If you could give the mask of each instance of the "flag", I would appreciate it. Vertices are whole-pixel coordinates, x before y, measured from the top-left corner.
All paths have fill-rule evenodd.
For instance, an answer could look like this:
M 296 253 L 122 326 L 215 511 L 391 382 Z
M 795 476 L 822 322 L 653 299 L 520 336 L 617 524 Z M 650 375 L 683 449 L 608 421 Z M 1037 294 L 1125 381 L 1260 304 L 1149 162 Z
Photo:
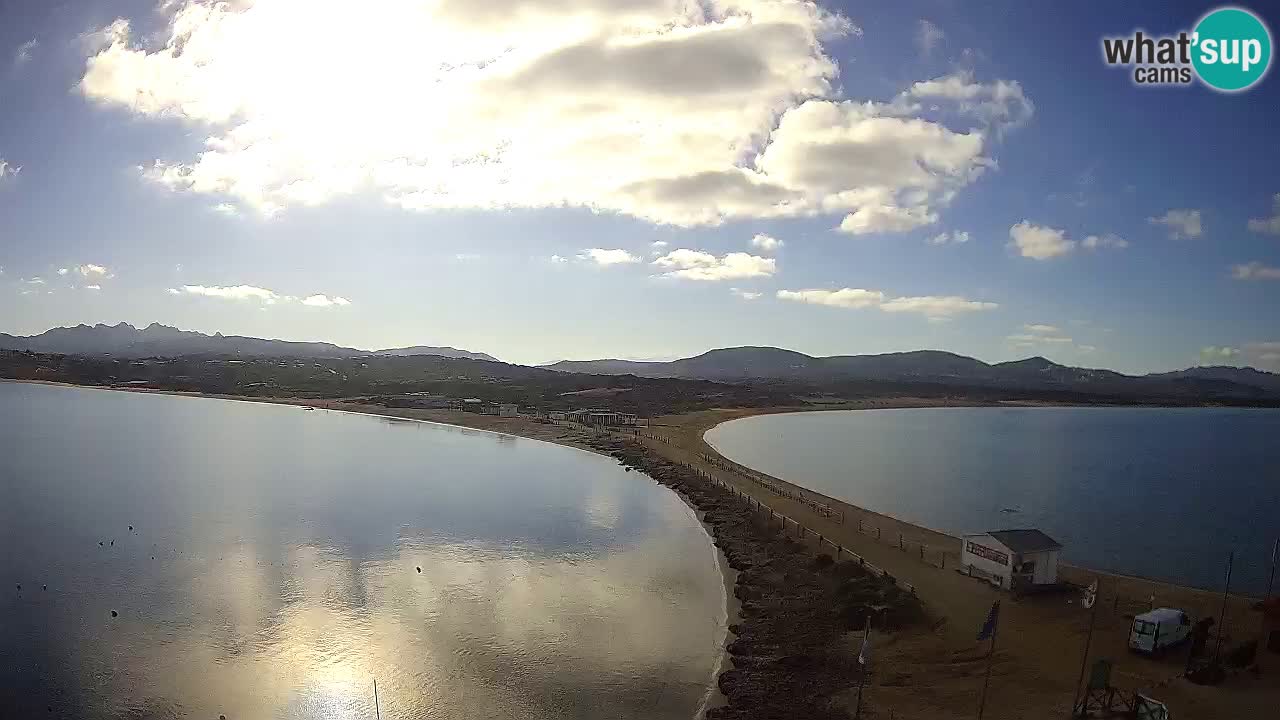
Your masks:
M 868 616 L 864 632 L 864 636 L 861 648 L 858 657 L 859 665 L 868 666 L 871 658 L 871 649 L 869 640 L 870 636 L 870 617 Z
M 994 634 L 998 620 L 1000 605 L 1000 601 L 996 600 L 993 604 L 983 625 L 977 637 L 978 641 L 991 639 Z

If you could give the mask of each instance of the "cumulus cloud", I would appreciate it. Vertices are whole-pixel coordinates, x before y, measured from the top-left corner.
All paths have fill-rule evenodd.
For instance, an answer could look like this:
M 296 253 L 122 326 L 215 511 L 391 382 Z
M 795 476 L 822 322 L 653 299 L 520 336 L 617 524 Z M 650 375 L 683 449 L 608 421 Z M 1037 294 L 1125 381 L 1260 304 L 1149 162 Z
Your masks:
M 351 304 L 350 301 L 340 296 L 336 296 L 332 298 L 322 294 L 315 294 L 302 299 L 301 303 L 306 306 L 317 307 L 347 306 Z
M 180 288 L 168 288 L 167 293 L 171 295 L 180 295 L 184 294 L 236 301 L 251 301 L 266 305 L 273 305 L 279 303 L 299 303 L 304 306 L 328 308 L 349 306 L 351 302 L 344 297 L 321 294 L 314 294 L 301 298 L 291 295 L 284 295 L 270 289 L 249 285 L 219 286 L 184 285 Z
M 751 240 L 751 245 L 759 250 L 772 253 L 784 246 L 785 243 L 781 240 L 765 234 L 755 234 Z
M 857 309 L 879 307 L 885 300 L 884 292 L 855 288 L 844 288 L 837 290 L 812 289 L 798 290 L 778 290 L 775 296 L 780 299 L 813 304 Z
M 1121 237 L 1112 233 L 1107 233 L 1102 235 L 1089 235 L 1081 242 L 1081 246 L 1090 250 L 1105 248 L 1123 249 L 1129 247 L 1129 242 Z
M 1206 346 L 1200 350 L 1199 357 L 1201 365 L 1219 365 L 1228 363 L 1240 356 L 1241 352 L 1239 348 L 1223 346 Z
M 550 262 L 554 264 L 564 264 L 568 262 L 568 258 L 559 255 L 553 254 L 549 259 Z
M 1232 269 L 1232 277 L 1239 280 L 1271 280 L 1280 279 L 1280 267 L 1268 266 L 1260 262 L 1255 261 L 1248 263 L 1235 265 Z
M 1272 199 L 1272 213 L 1270 216 L 1261 218 L 1253 218 L 1248 221 L 1248 229 L 1253 232 L 1280 235 L 1280 193 L 1276 193 Z
M 233 300 L 255 300 L 270 304 L 277 302 L 282 297 L 272 290 L 247 285 L 229 286 L 215 286 L 185 285 L 180 289 L 187 294 Z
M 737 288 L 731 288 L 730 290 L 732 294 L 744 300 L 750 301 L 758 299 L 764 295 L 760 292 L 749 291 Z
M 916 37 L 916 43 L 919 48 L 922 55 L 929 56 L 937 45 L 945 38 L 945 33 L 939 26 L 928 20 L 923 19 L 918 22 Z
M 1031 117 L 1032 105 L 1015 81 L 980 82 L 964 72 L 918 84 L 888 101 L 836 101 L 838 68 L 823 43 L 859 31 L 849 20 L 811 3 L 786 0 L 575 0 L 571 2 L 362 0 L 261 0 L 249 4 L 190 0 L 168 3 L 169 28 L 151 44 L 123 18 L 94 33 L 79 91 L 94 101 L 152 118 L 176 117 L 209 133 L 202 153 L 142 162 L 144 176 L 174 191 L 206 193 L 267 215 L 357 192 L 371 192 L 407 209 L 580 207 L 682 226 L 713 225 L 729 220 L 840 214 L 840 228 L 853 234 L 902 231 L 937 221 L 938 210 L 992 165 L 991 138 Z M 937 105 L 961 131 L 934 119 Z
M 997 309 L 999 305 L 995 303 L 970 300 L 959 296 L 924 296 L 890 297 L 881 291 L 853 288 L 843 288 L 838 290 L 814 289 L 794 290 L 781 290 L 775 295 L 780 299 L 813 304 L 856 309 L 877 308 L 885 312 L 921 314 L 931 319 L 944 319 L 960 314 Z
M 1075 248 L 1076 242 L 1067 238 L 1064 230 L 1033 224 L 1025 220 L 1010 227 L 1011 247 L 1016 249 L 1021 256 L 1039 260 L 1046 260 L 1066 255 Z
M 968 242 L 970 238 L 969 232 L 965 231 L 951 231 L 949 232 L 943 232 L 927 238 L 926 242 L 933 245 L 958 244 L 963 244 Z
M 77 273 L 84 277 L 108 278 L 112 276 L 110 272 L 106 267 L 99 265 L 90 263 L 77 266 L 75 269 Z M 59 274 L 63 274 L 60 270 Z
M 1176 239 L 1198 238 L 1202 236 L 1203 230 L 1201 215 L 1201 211 L 1193 209 L 1172 209 L 1160 216 L 1147 218 L 1150 224 L 1164 226 L 1168 228 L 1171 238 Z
M 722 280 L 772 276 L 776 271 L 776 260 L 741 252 L 729 253 L 719 257 L 707 252 L 685 249 L 676 249 L 654 260 L 653 264 L 665 269 L 663 276 L 703 281 L 718 281 Z
M 608 266 L 622 264 L 631 264 L 640 262 L 641 258 L 622 249 L 611 249 L 591 248 L 583 251 L 579 258 L 593 262 L 601 266 Z

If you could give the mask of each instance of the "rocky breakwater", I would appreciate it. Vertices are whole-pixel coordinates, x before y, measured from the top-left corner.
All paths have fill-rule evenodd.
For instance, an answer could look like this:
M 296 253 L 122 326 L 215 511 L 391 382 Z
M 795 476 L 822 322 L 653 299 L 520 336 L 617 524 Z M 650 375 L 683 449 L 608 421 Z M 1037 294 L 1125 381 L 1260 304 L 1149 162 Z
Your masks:
M 897 587 L 891 578 L 876 577 L 853 561 L 840 562 L 766 524 L 740 496 L 700 477 L 688 468 L 661 458 L 635 442 L 593 437 L 592 445 L 683 495 L 699 511 L 729 565 L 738 572 L 734 594 L 741 602 L 740 620 L 729 628 L 735 637 L 728 646 L 733 666 L 717 679 L 728 704 L 707 711 L 709 720 L 746 719 L 797 719 L 816 720 L 852 717 L 849 708 L 860 672 L 857 656 L 863 626 L 870 615 L 877 633 L 892 632 L 924 618 L 919 599 Z

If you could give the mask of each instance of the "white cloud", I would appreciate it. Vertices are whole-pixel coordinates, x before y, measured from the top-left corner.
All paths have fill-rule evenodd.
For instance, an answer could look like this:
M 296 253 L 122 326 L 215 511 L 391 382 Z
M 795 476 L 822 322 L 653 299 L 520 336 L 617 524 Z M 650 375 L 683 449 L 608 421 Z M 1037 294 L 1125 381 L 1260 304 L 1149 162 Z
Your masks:
M 1069 337 L 1053 335 L 1037 334 L 1027 334 L 1015 334 L 1007 336 L 1007 340 L 1019 345 L 1032 345 L 1041 343 L 1059 345 L 1064 345 L 1073 343 L 1073 339 Z
M 1011 247 L 1016 248 L 1021 256 L 1039 260 L 1045 260 L 1066 255 L 1075 248 L 1076 242 L 1067 238 L 1063 230 L 1033 224 L 1026 220 L 1010 227 Z
M 1081 242 L 1081 246 L 1087 249 L 1094 249 L 1109 248 L 1121 249 L 1129 247 L 1129 242 L 1119 236 L 1112 233 L 1108 233 L 1101 235 L 1089 235 Z
M 1248 229 L 1254 232 L 1280 235 L 1280 193 L 1276 193 L 1272 199 L 1272 213 L 1270 216 L 1261 218 L 1253 218 L 1248 221 Z
M 4 183 L 7 178 L 13 178 L 18 175 L 22 168 L 19 166 L 12 165 L 2 158 L 0 158 L 0 183 Z
M 748 291 L 737 288 L 731 288 L 730 292 L 734 295 L 744 300 L 750 301 L 758 299 L 764 295 L 760 292 Z
M 976 301 L 957 296 L 920 296 L 916 297 L 899 297 L 888 300 L 881 305 L 880 309 L 887 312 L 908 312 L 922 314 L 932 318 L 953 316 L 958 314 L 995 309 L 999 305 L 995 303 Z
M 762 251 L 772 253 L 784 246 L 786 244 L 781 240 L 765 234 L 755 234 L 750 242 L 752 246 Z
M 83 286 L 87 290 L 95 290 L 93 291 L 101 290 L 101 286 L 94 284 Z
M 20 67 L 30 61 L 34 50 L 38 47 L 39 43 L 36 37 L 20 45 L 15 52 L 13 62 L 14 66 Z
M 1241 353 L 1244 363 L 1255 368 L 1276 372 L 1280 372 L 1280 342 L 1272 341 L 1270 342 L 1254 342 L 1245 344 Z
M 1163 225 L 1169 229 L 1171 238 L 1176 239 L 1197 238 L 1202 236 L 1203 230 L 1201 215 L 1201 211 L 1193 209 L 1171 209 L 1161 216 L 1148 218 L 1149 223 L 1155 225 Z
M 282 297 L 272 290 L 248 285 L 228 286 L 214 286 L 184 285 L 181 290 L 188 294 L 231 300 L 256 300 L 268 304 L 274 304 Z
M 47 283 L 42 277 L 36 276 L 26 279 L 22 279 L 21 282 L 30 285 L 43 285 Z
M 926 239 L 926 242 L 933 245 L 958 244 L 962 244 L 967 243 L 970 239 L 970 234 L 966 231 L 952 231 L 950 232 L 943 232 Z
M 994 163 L 987 150 L 991 136 L 1030 117 L 1033 108 L 1015 81 L 981 83 L 964 73 L 919 84 L 887 102 L 836 101 L 838 66 L 824 50 L 824 42 L 859 32 L 851 22 L 812 3 L 789 0 L 577 0 L 556 2 L 368 0 L 260 0 L 250 4 L 191 0 L 169 4 L 170 28 L 151 44 L 121 19 L 96 33 L 79 90 L 90 99 L 144 116 L 180 118 L 208 133 L 203 153 L 144 162 L 145 176 L 175 191 L 206 193 L 268 214 L 368 191 L 406 209 L 580 207 L 684 226 L 716 224 L 733 219 L 842 215 L 841 228 L 851 234 L 900 231 L 936 221 L 938 210 Z M 921 116 L 940 104 L 962 131 Z
M 96 277 L 100 278 L 104 277 L 108 278 L 112 276 L 109 270 L 103 266 L 90 263 L 77 266 L 75 269 L 77 273 L 84 277 Z
M 800 290 L 778 290 L 775 296 L 780 299 L 814 304 L 857 309 L 879 307 L 884 301 L 885 297 L 884 292 L 853 288 L 843 288 L 839 290 L 808 289 Z
M 622 249 L 611 249 L 591 248 L 583 251 L 579 258 L 591 261 L 601 266 L 608 266 L 622 264 L 631 264 L 640 262 L 641 258 Z
M 231 203 L 224 203 L 215 204 L 212 208 L 213 211 L 219 214 L 230 217 L 238 217 L 240 212 L 237 206 Z
M 193 295 L 235 301 L 254 301 L 264 305 L 273 305 L 279 303 L 296 303 L 310 307 L 344 307 L 350 305 L 352 301 L 340 296 L 330 296 L 323 294 L 314 294 L 301 298 L 291 295 L 283 295 L 271 289 L 248 285 L 223 286 L 184 285 L 180 288 L 169 288 L 165 291 L 171 295 Z
M 60 268 L 56 271 L 59 276 L 63 276 L 67 275 L 70 271 L 68 268 Z
M 340 296 L 336 296 L 332 298 L 322 294 L 316 294 L 304 298 L 301 302 L 304 306 L 319 307 L 346 306 L 351 305 L 350 301 Z
M 549 259 L 550 262 L 554 264 L 563 264 L 568 262 L 568 258 L 558 255 L 552 255 Z
M 923 19 L 918 22 L 916 38 L 916 43 L 920 50 L 922 55 L 929 56 L 937 45 L 945 38 L 945 34 L 940 27 L 928 20 Z
M 999 305 L 995 303 L 970 300 L 959 296 L 935 296 L 889 297 L 883 292 L 856 288 L 844 288 L 839 290 L 809 289 L 792 291 L 780 289 L 776 296 L 781 299 L 814 304 L 856 309 L 878 308 L 884 312 L 921 314 L 933 320 L 945 319 L 960 314 L 997 309 Z
M 1034 113 L 1034 105 L 1025 95 L 1019 83 L 1015 81 L 998 80 L 990 84 L 977 82 L 970 71 L 960 71 L 950 75 L 915 83 L 908 92 L 912 97 L 936 101 L 946 100 L 958 103 L 958 109 L 962 112 L 976 117 L 990 124 L 999 131 L 1020 126 L 1028 122 Z
M 776 260 L 741 252 L 730 253 L 719 257 L 707 252 L 685 249 L 676 249 L 654 260 L 653 264 L 666 269 L 664 276 L 703 281 L 717 281 L 721 280 L 772 276 L 776 271 Z
M 1055 334 L 1061 331 L 1059 328 L 1055 326 L 1046 324 L 1025 324 L 1021 327 L 1027 332 L 1039 334 Z
M 1260 262 L 1255 261 L 1250 263 L 1234 265 L 1232 269 L 1232 278 L 1240 280 L 1271 280 L 1280 279 L 1280 267 L 1269 266 L 1265 265 Z
M 1201 365 L 1220 365 L 1231 361 L 1240 356 L 1241 350 L 1238 348 L 1223 346 L 1206 346 L 1200 350 L 1199 356 Z

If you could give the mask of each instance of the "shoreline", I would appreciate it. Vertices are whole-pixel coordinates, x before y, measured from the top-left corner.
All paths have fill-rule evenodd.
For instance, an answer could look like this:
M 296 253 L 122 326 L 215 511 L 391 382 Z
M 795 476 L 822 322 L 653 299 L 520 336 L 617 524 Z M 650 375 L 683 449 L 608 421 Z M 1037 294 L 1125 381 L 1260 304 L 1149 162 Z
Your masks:
M 702 436 L 707 429 L 732 419 L 785 412 L 892 408 L 1006 406 L 1010 403 L 967 403 L 901 398 L 849 402 L 819 407 L 783 407 L 710 410 L 653 418 L 647 431 L 666 439 L 629 437 L 519 418 L 501 418 L 457 411 L 397 409 L 363 404 L 354 399 L 272 398 L 209 395 L 148 389 L 96 388 L 321 408 L 398 419 L 417 420 L 544 441 L 614 457 L 675 491 L 678 485 L 703 498 L 740 496 L 803 523 L 810 530 L 917 588 L 930 626 L 889 635 L 869 683 L 877 688 L 867 705 L 893 711 L 900 720 L 933 720 L 939 707 L 966 707 L 983 672 L 982 652 L 974 646 L 973 633 L 994 600 L 1011 596 L 954 571 L 956 552 L 940 567 L 915 556 L 918 547 L 959 550 L 956 538 L 842 502 L 849 519 L 884 531 L 884 539 L 903 533 L 907 552 L 853 525 L 819 515 L 811 508 L 706 462 L 698 454 L 724 459 Z M 1090 657 L 1111 657 L 1122 687 L 1142 690 L 1168 703 L 1175 716 L 1228 720 L 1268 713 L 1280 702 L 1280 684 L 1235 677 L 1231 694 L 1181 681 L 1182 657 L 1148 658 L 1127 652 L 1128 625 L 1133 614 L 1148 609 L 1147 597 L 1157 596 L 1156 604 L 1184 608 L 1194 617 L 1218 617 L 1223 593 L 1062 565 L 1060 576 L 1081 586 L 1102 575 L 1099 621 Z M 992 684 L 1001 686 L 1003 708 L 988 714 L 999 720 L 1067 713 L 1089 621 L 1072 594 L 1011 599 L 1002 613 L 1002 624 L 1014 629 L 1002 633 Z M 761 670 L 756 656 L 746 655 L 747 665 L 720 672 L 718 686 L 731 703 L 708 711 L 708 718 L 752 717 L 741 708 L 776 707 L 777 699 L 757 694 L 741 678 Z M 1248 599 L 1233 594 L 1226 616 L 1229 645 L 1254 635 L 1255 614 Z M 717 514 L 713 529 L 724 525 L 727 516 L 751 523 L 750 505 L 713 499 Z M 757 600 L 759 578 L 738 574 L 731 595 Z M 759 645 L 726 636 L 731 661 Z M 732 565 L 742 562 L 742 553 L 728 550 L 713 531 L 713 543 Z M 852 716 L 851 697 L 828 687 L 824 702 L 843 702 Z M 806 497 L 826 497 L 776 478 L 778 485 L 804 492 Z M 848 659 L 827 649 L 825 657 L 838 667 Z M 713 475 L 732 495 L 696 475 Z M 842 637 L 858 634 L 845 627 Z M 46 383 L 81 388 L 68 383 Z

